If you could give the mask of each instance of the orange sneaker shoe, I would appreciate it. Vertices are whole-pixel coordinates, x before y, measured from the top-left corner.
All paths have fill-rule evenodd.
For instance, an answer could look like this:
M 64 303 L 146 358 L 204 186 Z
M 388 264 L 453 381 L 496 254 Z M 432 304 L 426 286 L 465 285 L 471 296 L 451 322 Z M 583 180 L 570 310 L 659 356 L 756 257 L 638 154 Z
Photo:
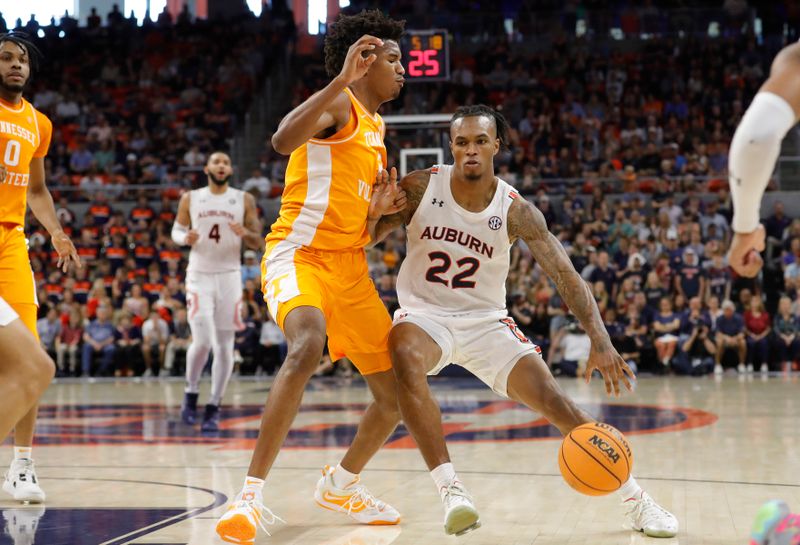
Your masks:
M 400 522 L 401 517 L 398 511 L 384 502 L 376 498 L 362 485 L 358 484 L 358 477 L 344 489 L 335 487 L 332 476 L 335 469 L 326 465 L 323 469 L 321 478 L 317 484 L 314 497 L 318 505 L 329 510 L 347 514 L 360 524 L 375 525 L 395 525 Z
M 259 527 L 269 536 L 270 534 L 265 525 L 272 525 L 278 522 L 285 522 L 263 505 L 261 494 L 245 493 L 244 491 L 238 495 L 238 499 L 230 505 L 226 513 L 221 517 L 216 526 L 216 532 L 223 541 L 239 545 L 253 545 Z

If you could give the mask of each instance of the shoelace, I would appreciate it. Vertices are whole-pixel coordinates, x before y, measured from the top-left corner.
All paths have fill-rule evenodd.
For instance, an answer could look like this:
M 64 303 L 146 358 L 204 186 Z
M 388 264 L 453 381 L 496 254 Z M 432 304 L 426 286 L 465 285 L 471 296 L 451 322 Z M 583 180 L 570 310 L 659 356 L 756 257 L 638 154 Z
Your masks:
M 14 463 L 9 473 L 18 475 L 19 480 L 35 484 L 37 483 L 33 461 L 22 461 Z
M 246 508 L 257 515 L 256 519 L 261 529 L 269 536 L 271 536 L 265 525 L 273 525 L 279 522 L 285 523 L 287 522 L 275 514 L 260 501 L 256 499 L 250 500 L 240 500 L 237 504 L 237 508 Z
M 383 511 L 385 507 L 385 503 L 375 497 L 363 486 L 357 486 L 356 490 L 344 504 L 348 509 L 348 514 L 351 514 L 352 510 L 364 505 L 369 508 L 375 508 L 379 511 Z
M 467 500 L 471 503 L 473 501 L 471 496 L 466 490 L 460 482 L 457 481 L 450 483 L 447 487 L 442 490 L 441 494 L 443 499 L 450 497 L 456 496 L 461 497 Z
M 671 518 L 672 515 L 666 510 L 658 504 L 647 494 L 643 494 L 639 500 L 632 500 L 633 504 L 628 511 L 626 515 L 633 516 L 637 519 L 647 511 L 652 511 L 656 517 L 662 519 L 662 520 Z

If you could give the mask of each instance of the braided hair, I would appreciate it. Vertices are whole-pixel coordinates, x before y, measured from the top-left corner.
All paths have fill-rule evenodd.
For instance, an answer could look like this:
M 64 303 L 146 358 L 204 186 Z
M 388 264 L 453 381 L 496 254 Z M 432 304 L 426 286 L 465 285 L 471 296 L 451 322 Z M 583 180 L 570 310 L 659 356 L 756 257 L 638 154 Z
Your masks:
M 508 137 L 509 129 L 509 125 L 506 119 L 501 113 L 487 105 L 480 104 L 476 105 L 470 105 L 457 108 L 451 119 L 451 125 L 459 119 L 470 117 L 486 117 L 495 120 L 497 138 L 500 139 L 500 148 L 507 148 L 509 142 Z
M 30 80 L 38 69 L 40 61 L 43 57 L 42 53 L 34 43 L 31 38 L 27 33 L 18 31 L 11 31 L 0 35 L 0 47 L 4 42 L 9 42 L 13 43 L 25 51 L 28 56 L 31 74 L 29 79 Z

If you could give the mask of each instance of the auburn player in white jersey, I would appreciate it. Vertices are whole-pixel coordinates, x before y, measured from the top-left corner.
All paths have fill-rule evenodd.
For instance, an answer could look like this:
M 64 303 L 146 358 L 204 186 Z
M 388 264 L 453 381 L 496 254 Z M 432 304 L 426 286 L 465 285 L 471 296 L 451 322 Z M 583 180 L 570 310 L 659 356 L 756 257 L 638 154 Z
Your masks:
M 204 169 L 208 182 L 207 186 L 184 194 L 181 199 L 172 232 L 172 238 L 177 244 L 191 246 L 186 278 L 188 320 L 192 334 L 192 341 L 186 355 L 186 387 L 182 415 L 183 421 L 189 425 L 195 425 L 200 378 L 210 352 L 213 352 L 211 397 L 206 405 L 201 427 L 204 432 L 218 431 L 220 405 L 233 369 L 235 331 L 241 329 L 240 312 L 242 293 L 241 268 L 241 246 L 243 240 L 250 248 L 259 248 L 261 244 L 261 228 L 254 196 L 229 186 L 233 170 L 230 157 L 221 151 L 210 154 Z
M 729 254 L 730 265 L 738 274 L 752 278 L 762 269 L 763 261 L 759 254 L 765 247 L 765 229 L 759 222 L 759 217 L 762 198 L 780 152 L 780 145 L 787 132 L 800 120 L 800 42 L 786 47 L 777 55 L 772 64 L 770 76 L 757 93 L 744 115 L 733 137 L 729 152 L 729 182 L 734 211 L 732 226 L 734 233 Z
M 509 268 L 510 249 L 515 240 L 522 240 L 557 287 L 560 294 L 593 341 L 586 373 L 587 382 L 595 369 L 603 375 L 608 395 L 620 395 L 620 380 L 629 388 L 633 373 L 613 347 L 589 287 L 577 273 L 558 239 L 549 232 L 542 214 L 508 184 L 494 175 L 493 158 L 506 138 L 505 119 L 486 105 L 459 108 L 452 118 L 450 145 L 455 164 L 413 172 L 400 182 L 409 202 L 404 211 L 381 218 L 370 230 L 374 240 L 380 240 L 395 227 L 404 224 L 407 230 L 407 256 L 400 268 L 397 288 L 399 304 L 389 342 L 403 420 L 418 444 L 445 506 L 445 532 L 460 535 L 480 526 L 478 512 L 451 464 L 441 425 L 441 413 L 425 379 L 450 363 L 465 367 L 498 394 L 522 403 L 549 419 L 563 434 L 594 419 L 567 397 L 552 376 L 537 347 L 523 335 L 506 311 L 505 283 Z M 631 478 L 620 490 L 634 528 L 652 536 L 675 536 L 678 526 L 676 518 L 656 504 Z

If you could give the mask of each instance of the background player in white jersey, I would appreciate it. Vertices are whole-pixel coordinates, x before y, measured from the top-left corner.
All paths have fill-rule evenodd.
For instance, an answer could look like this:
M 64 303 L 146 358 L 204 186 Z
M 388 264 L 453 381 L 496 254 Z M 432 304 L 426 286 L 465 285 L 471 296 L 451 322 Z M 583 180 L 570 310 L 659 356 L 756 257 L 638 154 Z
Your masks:
M 445 505 L 445 532 L 458 535 L 480 526 L 478 512 L 451 464 L 442 429 L 440 410 L 428 387 L 426 375 L 438 373 L 446 364 L 455 363 L 471 371 L 497 393 L 525 405 L 549 419 L 563 434 L 593 419 L 562 392 L 542 358 L 540 349 L 522 334 L 506 310 L 505 285 L 513 242 L 523 240 L 593 341 L 586 372 L 587 383 L 595 369 L 602 374 L 608 395 L 620 395 L 620 380 L 631 390 L 632 371 L 612 345 L 589 287 L 577 273 L 558 239 L 549 232 L 542 213 L 505 182 L 494 176 L 493 157 L 505 141 L 506 125 L 503 117 L 487 106 L 460 107 L 452 118 L 450 145 L 455 164 L 411 173 L 400 182 L 408 197 L 408 208 L 370 225 L 374 240 L 379 240 L 399 224 L 407 225 L 407 256 L 400 268 L 397 291 L 401 308 L 396 313 L 388 344 L 398 382 L 402 418 L 418 444 Z M 650 499 L 632 477 L 619 489 L 634 528 L 651 536 L 670 537 L 677 533 L 677 519 Z
M 729 254 L 730 265 L 738 274 L 753 278 L 762 269 L 763 261 L 759 254 L 765 247 L 765 228 L 758 223 L 762 197 L 780 151 L 780 144 L 786 134 L 800 119 L 800 42 L 784 48 L 774 59 L 769 79 L 765 82 L 745 113 L 732 139 L 729 154 L 729 182 L 734 210 L 732 225 L 734 234 Z
M 241 327 L 240 308 L 242 295 L 241 272 L 241 245 L 242 239 L 251 248 L 261 247 L 261 229 L 253 196 L 240 190 L 228 187 L 233 171 L 230 158 L 226 153 L 216 152 L 210 155 L 204 170 L 208 179 L 208 186 L 184 194 L 181 198 L 171 237 L 177 244 L 191 246 L 186 278 L 188 320 L 192 333 L 192 342 L 187 352 L 185 397 L 182 412 L 182 420 L 188 425 L 195 425 L 200 378 L 210 352 L 213 351 L 212 381 L 211 394 L 203 416 L 202 430 L 210 432 L 218 430 L 220 404 L 233 369 L 235 331 Z

